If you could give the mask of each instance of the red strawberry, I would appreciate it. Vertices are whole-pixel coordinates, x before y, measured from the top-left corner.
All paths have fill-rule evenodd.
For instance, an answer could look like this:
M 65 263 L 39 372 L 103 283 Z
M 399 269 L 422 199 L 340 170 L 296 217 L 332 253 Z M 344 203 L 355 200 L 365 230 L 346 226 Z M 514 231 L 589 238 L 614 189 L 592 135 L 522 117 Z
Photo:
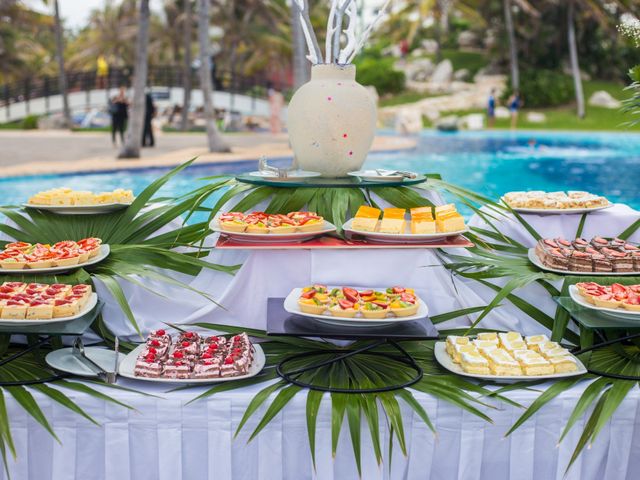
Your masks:
M 314 297 L 316 293 L 316 290 L 312 289 L 302 293 L 301 295 L 303 298 L 310 299 Z
M 358 301 L 359 299 L 359 295 L 358 293 L 355 289 L 347 287 L 343 287 L 343 293 L 346 299 L 354 303 Z
M 348 309 L 353 308 L 354 304 L 353 302 L 347 300 L 341 299 L 338 301 L 339 305 L 342 309 Z
M 388 303 L 387 303 L 380 301 L 373 301 L 372 303 L 386 309 L 388 307 Z
M 396 286 L 392 288 L 393 293 L 398 294 L 403 293 L 405 290 L 406 289 L 402 287 L 398 287 Z
M 627 287 L 617 283 L 615 283 L 611 285 L 611 290 L 613 294 L 627 293 Z
M 184 356 L 183 352 L 179 351 L 177 351 L 173 353 L 173 357 L 176 358 L 184 358 Z
M 359 292 L 360 296 L 366 297 L 364 296 L 369 296 L 373 295 L 373 290 L 364 290 Z
M 165 330 L 161 329 L 160 329 L 155 332 L 156 337 L 157 336 L 161 336 L 166 334 Z

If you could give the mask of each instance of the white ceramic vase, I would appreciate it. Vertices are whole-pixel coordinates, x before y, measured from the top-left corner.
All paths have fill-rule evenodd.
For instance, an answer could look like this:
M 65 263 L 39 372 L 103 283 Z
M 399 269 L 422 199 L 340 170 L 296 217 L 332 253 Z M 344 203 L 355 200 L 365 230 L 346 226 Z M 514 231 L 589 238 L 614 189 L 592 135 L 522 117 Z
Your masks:
M 369 151 L 374 137 L 376 120 L 376 108 L 375 101 L 366 89 L 355 81 L 356 69 L 354 65 L 339 66 L 332 64 L 320 64 L 312 67 L 311 80 L 298 89 L 291 100 L 288 109 L 288 129 L 290 142 L 300 169 L 319 172 L 326 177 L 341 177 L 352 171 L 360 169 Z

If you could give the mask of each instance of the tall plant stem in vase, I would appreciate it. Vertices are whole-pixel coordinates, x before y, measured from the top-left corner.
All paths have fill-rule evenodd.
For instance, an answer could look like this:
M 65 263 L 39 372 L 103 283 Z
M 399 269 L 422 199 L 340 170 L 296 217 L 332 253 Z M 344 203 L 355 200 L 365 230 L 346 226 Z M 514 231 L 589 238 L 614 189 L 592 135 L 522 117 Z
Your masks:
M 208 145 L 210 152 L 229 152 L 230 148 L 224 141 L 218 131 L 215 124 L 214 111 L 212 100 L 211 59 L 210 54 L 209 25 L 210 16 L 209 11 L 210 9 L 209 0 L 198 0 L 198 33 L 200 64 L 200 83 L 203 94 L 204 110 L 206 125 Z
M 147 81 L 148 69 L 148 60 L 147 56 L 150 20 L 149 0 L 141 0 L 140 4 L 138 24 L 138 32 L 136 44 L 136 52 L 134 72 L 133 91 L 133 99 L 126 140 L 122 150 L 117 158 L 139 158 L 142 139 L 144 115 L 145 111 L 145 90 Z

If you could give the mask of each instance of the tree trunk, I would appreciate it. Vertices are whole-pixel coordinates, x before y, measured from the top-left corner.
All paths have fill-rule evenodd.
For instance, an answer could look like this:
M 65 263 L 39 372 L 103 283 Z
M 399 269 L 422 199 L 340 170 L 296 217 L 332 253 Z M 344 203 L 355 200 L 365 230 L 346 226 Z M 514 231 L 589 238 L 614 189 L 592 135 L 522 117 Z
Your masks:
M 441 19 L 442 15 L 441 6 L 440 0 L 436 0 L 434 4 L 433 12 L 434 20 L 434 38 L 436 45 L 435 59 L 436 63 L 440 63 L 442 60 L 442 24 Z
M 506 28 L 509 40 L 510 56 L 511 80 L 511 86 L 514 91 L 519 89 L 519 77 L 518 54 L 516 39 L 512 16 L 511 5 L 512 7 L 511 0 L 503 0 L 505 20 L 505 28 Z
M 140 0 L 140 6 L 138 22 L 138 33 L 136 43 L 136 52 L 134 72 L 132 109 L 130 111 L 129 119 L 125 144 L 118 157 L 119 158 L 139 158 L 142 140 L 144 116 L 145 112 L 145 90 L 147 81 L 148 65 L 147 51 L 148 47 L 150 15 L 149 6 L 149 0 Z
M 208 144 L 210 152 L 229 152 L 230 148 L 224 141 L 216 128 L 212 100 L 211 63 L 209 33 L 209 0 L 198 0 L 198 33 L 200 64 L 200 84 L 203 94 L 205 119 L 206 123 Z
M 183 13 L 184 21 L 183 27 L 184 39 L 184 53 L 183 76 L 184 82 L 183 86 L 184 90 L 182 115 L 181 122 L 181 130 L 186 131 L 189 126 L 189 117 L 188 119 L 190 105 L 192 84 L 191 79 L 191 65 L 192 61 L 191 52 L 192 28 L 191 0 L 184 0 L 184 9 Z
M 310 80 L 310 68 L 308 60 L 306 58 L 306 45 L 299 17 L 299 10 L 295 5 L 291 5 L 291 24 L 292 34 L 293 56 L 293 66 L 294 88 L 296 89 Z
M 72 124 L 68 98 L 66 76 L 64 62 L 64 54 L 63 31 L 59 10 L 59 5 L 58 0 L 54 0 L 54 18 L 55 32 L 56 54 L 58 66 L 58 84 L 61 96 L 62 96 L 63 112 L 64 128 L 71 128 Z
M 568 6 L 568 39 L 570 59 L 572 74 L 574 81 L 574 85 L 576 98 L 577 112 L 578 117 L 582 119 L 585 117 L 585 111 L 584 96 L 581 75 L 578 58 L 575 30 L 575 23 L 574 19 L 575 15 L 575 8 L 574 1 L 570 0 Z

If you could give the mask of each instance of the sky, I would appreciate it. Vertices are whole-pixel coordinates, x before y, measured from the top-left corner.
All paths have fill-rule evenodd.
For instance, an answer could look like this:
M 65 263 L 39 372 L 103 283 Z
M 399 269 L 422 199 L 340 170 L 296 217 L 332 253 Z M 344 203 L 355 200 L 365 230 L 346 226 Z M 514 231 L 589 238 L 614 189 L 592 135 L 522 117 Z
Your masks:
M 85 25 L 92 9 L 98 8 L 108 0 L 58 0 L 61 15 L 65 20 L 65 26 L 73 30 L 77 30 Z M 51 7 L 47 5 L 41 0 L 25 0 L 25 3 L 29 5 L 33 9 L 44 12 L 52 12 Z M 151 8 L 159 10 L 162 4 L 162 0 L 150 0 Z M 367 6 L 376 6 L 383 2 L 381 0 L 364 0 Z M 50 4 L 53 2 L 46 2 Z

